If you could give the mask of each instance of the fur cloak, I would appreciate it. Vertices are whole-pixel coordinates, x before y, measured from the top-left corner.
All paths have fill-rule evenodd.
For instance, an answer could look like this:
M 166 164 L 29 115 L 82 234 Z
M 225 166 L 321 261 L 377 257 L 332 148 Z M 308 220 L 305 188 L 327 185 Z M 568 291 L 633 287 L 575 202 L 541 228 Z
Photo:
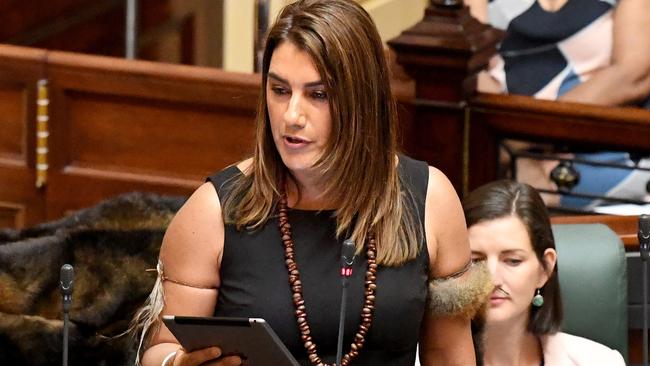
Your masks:
M 69 365 L 134 365 L 136 342 L 130 335 L 119 335 L 126 331 L 133 315 L 150 293 L 157 275 L 155 269 L 164 231 L 174 214 L 184 202 L 185 198 L 136 193 L 130 193 L 103 202 L 94 207 L 82 210 L 64 219 L 23 230 L 0 229 L 0 365 L 60 365 L 62 358 L 62 301 L 59 286 L 60 267 L 66 262 L 74 266 L 74 288 L 70 313 L 69 344 Z

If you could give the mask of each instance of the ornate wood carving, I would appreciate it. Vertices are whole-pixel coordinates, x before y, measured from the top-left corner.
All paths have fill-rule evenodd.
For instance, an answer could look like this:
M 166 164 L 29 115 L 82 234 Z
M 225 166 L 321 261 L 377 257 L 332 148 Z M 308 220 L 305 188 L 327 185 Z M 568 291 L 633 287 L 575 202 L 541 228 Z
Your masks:
M 502 33 L 475 20 L 460 0 L 447 1 L 431 1 L 422 20 L 388 43 L 397 55 L 397 61 L 409 76 L 415 80 L 415 98 L 412 103 L 413 107 L 413 125 L 404 137 L 406 147 L 413 156 L 425 160 L 445 172 L 460 194 L 467 186 L 467 170 L 462 158 L 465 154 L 468 130 L 466 120 L 467 97 L 476 92 L 476 74 L 488 64 L 489 59 L 496 51 L 495 46 Z

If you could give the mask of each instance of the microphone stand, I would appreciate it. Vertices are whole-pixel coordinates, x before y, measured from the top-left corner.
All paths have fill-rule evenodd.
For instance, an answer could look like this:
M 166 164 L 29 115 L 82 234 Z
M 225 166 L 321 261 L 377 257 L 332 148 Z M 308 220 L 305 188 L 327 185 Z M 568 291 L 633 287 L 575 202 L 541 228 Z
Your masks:
M 69 315 L 67 310 L 64 310 L 63 334 L 63 355 L 62 364 L 63 366 L 67 366 L 68 364 L 68 347 L 69 319 Z
M 345 269 L 342 269 L 342 280 L 341 278 L 342 285 L 341 302 L 338 333 L 337 350 L 336 365 L 341 366 L 342 356 L 343 338 L 347 299 L 347 290 L 349 283 L 349 277 L 344 274 Z M 351 275 L 351 268 L 350 273 Z
M 650 255 L 650 216 L 644 214 L 639 217 L 639 226 L 638 237 L 640 248 L 640 255 L 642 263 L 642 284 L 643 288 L 642 291 L 643 303 L 642 307 L 643 315 L 643 345 L 642 349 L 643 355 L 643 365 L 648 366 L 648 280 L 647 276 L 648 268 L 648 259 Z
M 74 273 L 73 268 L 70 264 L 65 264 L 61 267 L 60 274 L 60 289 L 62 294 L 63 320 L 63 351 L 62 366 L 68 366 L 68 351 L 69 313 L 72 301 L 72 294 L 74 279 Z
M 354 262 L 356 248 L 354 242 L 349 239 L 344 241 L 342 248 L 341 261 L 341 281 L 342 285 L 341 300 L 337 346 L 336 361 L 337 366 L 342 366 L 342 353 L 344 333 L 344 328 L 347 300 L 347 291 L 349 284 L 349 278 L 352 274 L 352 266 Z

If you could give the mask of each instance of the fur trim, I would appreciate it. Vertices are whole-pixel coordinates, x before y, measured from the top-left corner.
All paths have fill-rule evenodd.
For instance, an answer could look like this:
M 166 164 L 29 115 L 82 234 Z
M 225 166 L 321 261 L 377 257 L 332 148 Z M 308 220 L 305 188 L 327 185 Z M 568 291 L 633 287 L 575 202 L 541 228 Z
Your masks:
M 55 235 L 62 232 L 68 232 L 94 230 L 99 231 L 104 230 L 108 231 L 165 230 L 171 220 L 186 198 L 182 197 L 165 196 L 149 193 L 131 192 L 103 201 L 92 207 L 81 209 L 62 219 L 48 222 L 24 229 L 0 229 L 0 244 Z
M 490 278 L 490 274 L 484 261 L 472 265 L 465 275 L 450 278 L 440 279 L 435 279 L 429 282 L 429 297 L 428 308 L 431 313 L 438 316 L 461 316 L 467 319 L 473 318 L 479 311 L 486 301 L 494 287 Z

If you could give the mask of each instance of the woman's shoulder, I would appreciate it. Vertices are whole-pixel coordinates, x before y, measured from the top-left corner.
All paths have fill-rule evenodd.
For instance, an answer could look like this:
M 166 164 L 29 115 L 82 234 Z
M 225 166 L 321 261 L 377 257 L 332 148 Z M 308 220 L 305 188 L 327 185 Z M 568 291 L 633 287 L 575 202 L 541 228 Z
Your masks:
M 212 184 L 221 198 L 228 190 L 229 184 L 237 177 L 242 174 L 247 174 L 247 173 L 252 165 L 252 158 L 250 158 L 231 165 L 207 177 L 206 181 Z
M 423 200 L 426 193 L 429 177 L 428 164 L 423 161 L 416 160 L 405 155 L 400 154 L 398 157 L 398 171 L 402 181 L 406 183 L 409 189 L 413 190 L 418 194 L 422 195 L 421 199 Z
M 401 174 L 410 178 L 418 180 L 421 185 L 423 181 L 425 187 L 430 183 L 436 184 L 439 183 L 447 183 L 448 179 L 444 173 L 438 169 L 429 165 L 426 161 L 417 160 L 406 155 L 402 154 L 398 155 L 399 161 L 399 169 Z
M 610 366 L 625 365 L 624 359 L 619 352 L 592 340 L 566 333 L 559 332 L 555 334 L 546 336 L 542 338 L 545 362 L 550 365 L 552 364 L 587 365 L 606 365 Z
M 246 174 L 252 165 L 253 158 L 249 158 L 230 165 L 212 174 L 206 178 L 206 181 L 211 182 L 216 182 L 229 179 L 240 174 Z
M 454 205 L 458 204 L 458 195 L 453 185 L 443 172 L 424 161 L 417 160 L 402 154 L 398 155 L 398 168 L 402 179 L 406 181 L 407 185 L 415 190 L 420 196 L 416 198 L 426 205 L 425 210 L 430 210 L 435 211 L 438 215 L 447 211 L 446 209 L 449 204 Z

